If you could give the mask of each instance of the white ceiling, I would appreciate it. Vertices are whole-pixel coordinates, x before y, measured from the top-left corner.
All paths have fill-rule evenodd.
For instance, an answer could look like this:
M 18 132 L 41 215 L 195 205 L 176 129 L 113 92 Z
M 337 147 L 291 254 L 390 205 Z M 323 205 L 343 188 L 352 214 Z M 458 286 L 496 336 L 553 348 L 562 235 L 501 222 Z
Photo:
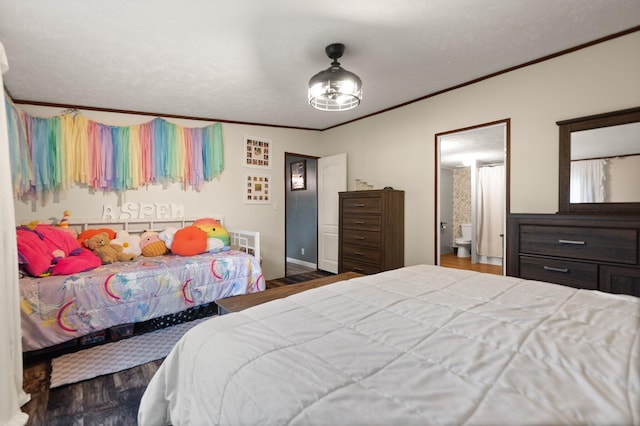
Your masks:
M 469 167 L 467 161 L 471 161 L 475 160 L 477 165 L 487 165 L 504 164 L 506 153 L 505 145 L 506 137 L 506 123 L 500 123 L 479 128 L 443 135 L 438 138 L 440 153 L 440 167 L 451 169 L 461 167 Z
M 4 76 L 7 90 L 14 99 L 230 121 L 318 129 L 324 129 L 390 108 L 428 95 L 640 25 L 640 0 L 335 0 L 313 1 L 287 0 L 184 0 L 180 1 L 158 0 L 0 0 L 0 40 L 4 45 L 11 69 Z M 347 45 L 341 65 L 363 78 L 364 97 L 359 108 L 345 112 L 323 112 L 314 110 L 307 102 L 307 84 L 310 77 L 331 64 L 324 52 L 325 45 L 337 42 Z
M 613 126 L 579 131 L 575 131 L 571 133 L 571 160 L 603 158 L 618 156 L 635 155 L 640 155 L 640 122 L 636 122 Z

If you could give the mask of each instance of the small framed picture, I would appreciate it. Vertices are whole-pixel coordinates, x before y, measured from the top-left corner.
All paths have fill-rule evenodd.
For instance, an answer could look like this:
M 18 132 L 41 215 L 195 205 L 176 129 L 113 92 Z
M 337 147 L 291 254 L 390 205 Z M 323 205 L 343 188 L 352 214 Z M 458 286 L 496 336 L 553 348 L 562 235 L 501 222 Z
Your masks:
M 271 179 L 269 175 L 253 174 L 247 174 L 245 180 L 244 199 L 244 203 L 257 204 L 271 204 L 271 187 L 270 189 Z
M 261 168 L 268 169 L 272 168 L 270 160 L 271 156 L 271 141 L 267 139 L 249 136 L 244 136 L 244 159 L 243 163 L 245 167 Z
M 290 163 L 291 181 L 291 191 L 302 190 L 306 190 L 306 160 L 301 160 Z

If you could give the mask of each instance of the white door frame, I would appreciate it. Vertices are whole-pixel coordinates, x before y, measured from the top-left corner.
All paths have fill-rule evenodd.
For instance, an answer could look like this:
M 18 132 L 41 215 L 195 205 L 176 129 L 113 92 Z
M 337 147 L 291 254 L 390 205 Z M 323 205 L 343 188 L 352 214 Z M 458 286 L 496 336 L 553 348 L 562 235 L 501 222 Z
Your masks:
M 441 253 L 440 246 L 440 225 L 442 220 L 440 215 L 441 197 L 441 177 L 440 173 L 441 165 L 441 151 L 440 140 L 442 136 L 454 134 L 496 125 L 504 124 L 504 144 L 505 154 L 504 158 L 505 170 L 505 218 L 503 228 L 503 256 L 502 267 L 503 275 L 506 271 L 507 257 L 507 242 L 506 238 L 507 234 L 508 215 L 510 211 L 510 158 L 509 154 L 510 146 L 510 118 L 459 129 L 439 133 L 434 135 L 435 161 L 435 202 L 434 247 L 434 251 L 435 255 L 434 264 L 439 265 Z M 475 223 L 472 234 L 475 235 Z M 448 225 L 453 227 L 453 224 Z

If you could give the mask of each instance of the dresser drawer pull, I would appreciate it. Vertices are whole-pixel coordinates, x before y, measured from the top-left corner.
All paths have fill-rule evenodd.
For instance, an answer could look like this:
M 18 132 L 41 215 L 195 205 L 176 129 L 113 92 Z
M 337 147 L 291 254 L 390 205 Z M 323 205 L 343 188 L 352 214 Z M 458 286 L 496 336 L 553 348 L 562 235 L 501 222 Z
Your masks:
M 361 225 L 365 224 L 365 221 L 355 221 L 352 223 Z
M 352 270 L 358 272 L 364 272 L 364 269 L 360 267 L 353 267 Z
M 562 239 L 558 240 L 560 244 L 566 244 L 579 245 L 583 245 L 586 243 L 583 241 L 569 240 L 565 240 Z
M 363 252 L 359 252 L 357 251 L 353 253 L 354 255 L 359 256 L 364 256 L 364 253 Z
M 359 240 L 364 240 L 367 239 L 363 236 L 353 236 L 354 239 Z
M 363 203 L 356 203 L 358 204 L 354 204 L 353 207 L 364 207 L 367 205 Z
M 549 271 L 555 272 L 568 273 L 570 269 L 566 268 L 558 268 L 556 267 L 544 266 L 543 269 Z

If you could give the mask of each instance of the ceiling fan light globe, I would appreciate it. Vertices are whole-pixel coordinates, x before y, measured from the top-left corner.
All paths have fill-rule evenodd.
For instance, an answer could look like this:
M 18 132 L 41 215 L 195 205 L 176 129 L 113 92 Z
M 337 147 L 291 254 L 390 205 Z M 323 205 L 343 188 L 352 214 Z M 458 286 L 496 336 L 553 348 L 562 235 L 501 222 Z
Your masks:
M 330 67 L 314 75 L 309 82 L 308 96 L 309 104 L 317 109 L 325 111 L 342 111 L 354 108 L 359 105 L 362 98 L 362 80 L 355 74 L 342 68 L 336 60 Z

